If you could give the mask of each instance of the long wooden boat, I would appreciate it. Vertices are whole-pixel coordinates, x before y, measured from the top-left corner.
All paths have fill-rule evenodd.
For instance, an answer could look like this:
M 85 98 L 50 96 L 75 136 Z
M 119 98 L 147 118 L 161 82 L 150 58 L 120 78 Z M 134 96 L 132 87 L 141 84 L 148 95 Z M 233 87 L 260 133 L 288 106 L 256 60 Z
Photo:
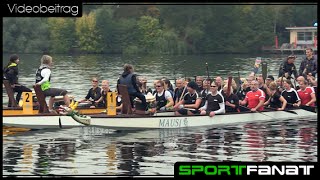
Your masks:
M 289 119 L 294 119 L 317 118 L 317 113 L 312 112 L 301 109 L 292 110 L 297 114 L 290 113 L 283 111 L 248 112 L 236 113 L 217 115 L 213 117 L 199 115 L 189 116 L 175 116 L 173 112 L 162 113 L 158 113 L 151 116 L 149 115 L 139 115 L 135 114 L 127 115 L 122 114 L 113 116 L 109 116 L 105 114 L 96 114 L 82 118 L 77 116 L 73 117 L 65 115 L 46 114 L 28 115 L 7 115 L 3 117 L 3 126 L 10 126 L 34 129 L 53 128 L 65 128 L 85 126 L 101 127 L 106 128 L 120 130 L 156 129 L 184 128 L 187 127 L 214 126 L 218 126 L 228 124 L 235 124 L 251 122 L 274 121 Z
M 106 113 L 105 112 L 106 108 L 93 108 L 81 107 L 77 107 L 76 110 L 81 114 L 89 115 L 94 114 Z M 23 111 L 22 107 L 3 107 L 3 116 L 10 115 L 23 115 Z M 33 109 L 33 114 L 35 115 L 39 114 L 39 110 L 37 107 Z

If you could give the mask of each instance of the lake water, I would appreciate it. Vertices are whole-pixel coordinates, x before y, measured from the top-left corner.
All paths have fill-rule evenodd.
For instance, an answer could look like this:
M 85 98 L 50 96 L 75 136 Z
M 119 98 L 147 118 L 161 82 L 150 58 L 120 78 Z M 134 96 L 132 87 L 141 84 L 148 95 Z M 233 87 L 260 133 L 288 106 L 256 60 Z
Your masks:
M 30 130 L 19 128 L 3 128 L 3 175 L 69 175 L 73 176 L 82 175 L 173 175 L 175 161 L 252 161 L 256 162 L 265 161 L 295 161 L 304 162 L 308 161 L 317 162 L 317 119 L 289 119 L 281 121 L 276 120 L 268 122 L 251 123 L 214 127 L 206 127 L 187 129 L 165 130 L 154 130 L 122 132 L 99 128 L 87 127 L 51 130 Z M 197 75 L 207 76 L 205 63 L 207 62 L 210 77 L 221 76 L 225 77 L 229 74 L 237 77 L 239 72 L 241 77 L 245 77 L 251 72 L 256 57 L 261 56 L 268 64 L 268 73 L 277 77 L 279 66 L 284 57 L 280 55 L 240 55 L 221 54 L 217 55 L 190 56 L 128 57 L 115 55 L 109 56 L 94 55 L 78 56 L 69 56 L 53 55 L 54 61 L 52 80 L 52 87 L 67 88 L 76 99 L 83 99 L 91 85 L 90 78 L 97 75 L 102 79 L 110 80 L 111 90 L 115 89 L 116 81 L 124 63 L 130 63 L 134 65 L 136 73 L 148 77 L 148 85 L 152 86 L 152 81 L 158 78 L 167 77 L 172 80 L 176 77 L 193 77 Z M 19 82 L 31 88 L 34 83 L 35 72 L 39 65 L 41 55 L 20 55 L 21 59 Z M 302 58 L 298 57 L 295 63 L 298 69 Z M 7 101 L 7 96 L 4 91 L 3 96 L 4 105 Z M 5 65 L 9 56 L 4 54 Z

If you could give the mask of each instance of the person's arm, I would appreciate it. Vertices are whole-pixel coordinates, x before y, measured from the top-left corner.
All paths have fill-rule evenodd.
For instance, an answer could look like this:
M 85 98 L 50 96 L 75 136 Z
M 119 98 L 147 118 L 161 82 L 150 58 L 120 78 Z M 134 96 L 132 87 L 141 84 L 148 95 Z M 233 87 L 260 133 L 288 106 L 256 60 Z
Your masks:
M 314 92 L 310 94 L 310 95 L 312 99 L 307 103 L 306 102 L 306 106 L 310 106 L 312 104 L 316 102 L 316 97 Z
M 279 76 L 278 74 L 279 77 L 283 76 L 285 72 L 284 71 L 284 62 L 282 62 L 279 69 Z
M 133 86 L 136 90 L 137 92 L 141 92 L 138 86 L 137 85 L 137 79 L 135 74 L 133 74 L 132 77 L 132 82 Z
M 184 99 L 183 99 L 177 103 L 174 107 L 174 110 L 179 110 L 180 108 L 181 107 L 179 106 L 184 107 L 183 104 L 184 106 Z
M 44 78 L 39 82 L 35 84 L 42 85 L 44 82 L 49 81 L 50 73 L 51 75 L 51 70 L 47 68 L 48 69 L 43 69 L 41 72 L 41 76 Z
M 224 114 L 225 112 L 225 104 L 226 103 L 223 102 L 219 103 L 220 109 L 219 109 L 213 112 L 216 114 L 214 115 L 219 114 Z
M 251 111 L 257 111 L 262 105 L 263 107 L 264 101 L 264 99 L 261 99 L 260 98 L 259 103 L 256 107 L 251 109 Z
M 311 73 L 313 77 L 314 75 L 314 78 L 317 72 L 317 61 L 315 60 L 313 60 L 313 71 Z
M 287 104 L 287 102 L 283 96 L 280 96 L 279 100 L 282 102 L 282 107 L 277 109 L 277 110 L 281 110 L 280 111 L 285 109 L 285 108 Z
M 208 101 L 206 100 L 204 105 L 198 109 L 201 111 L 205 111 L 207 108 Z
M 266 106 L 270 103 L 271 96 L 270 98 L 269 96 L 269 98 L 266 102 L 265 101 L 263 105 Z
M 100 92 L 102 92 L 101 88 L 97 87 L 95 90 L 96 92 L 96 96 L 94 97 L 94 101 L 95 101 L 101 98 L 102 97 L 102 93 Z
M 198 109 L 201 103 L 201 98 L 197 98 L 195 103 L 193 104 L 187 104 L 183 107 L 187 108 L 191 108 Z
M 299 74 L 301 77 L 304 70 L 305 67 L 304 62 L 306 60 L 302 60 L 302 61 L 299 68 Z
M 298 76 L 297 70 L 295 65 L 293 65 L 294 69 L 293 72 L 295 80 Z
M 170 102 L 166 104 L 165 107 L 168 108 L 174 105 L 174 103 L 171 93 L 168 91 L 164 91 L 165 95 L 165 99 Z
M 242 105 L 246 105 L 247 103 L 247 96 L 245 96 L 245 99 L 241 101 L 239 101 L 239 104 Z

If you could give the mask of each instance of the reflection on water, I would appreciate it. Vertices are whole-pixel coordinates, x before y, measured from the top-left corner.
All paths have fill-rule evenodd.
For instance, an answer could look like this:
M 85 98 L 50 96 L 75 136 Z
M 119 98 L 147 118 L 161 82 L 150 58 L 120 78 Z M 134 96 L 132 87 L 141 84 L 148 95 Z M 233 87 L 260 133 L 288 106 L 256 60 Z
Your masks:
M 10 175 L 161 175 L 173 175 L 173 167 L 175 162 L 180 161 L 253 161 L 257 162 L 264 161 L 317 161 L 317 120 L 289 120 L 273 122 L 241 124 L 234 126 L 181 129 L 134 131 L 117 131 L 100 128 L 88 127 L 65 129 L 28 131 L 21 133 L 4 136 L 3 153 L 3 175 Z

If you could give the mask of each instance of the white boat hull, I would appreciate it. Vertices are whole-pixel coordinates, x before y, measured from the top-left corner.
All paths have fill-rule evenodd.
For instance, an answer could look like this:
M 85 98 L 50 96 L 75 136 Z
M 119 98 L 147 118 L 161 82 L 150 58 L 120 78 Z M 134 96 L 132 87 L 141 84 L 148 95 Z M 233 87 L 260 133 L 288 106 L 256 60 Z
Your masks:
M 294 114 L 282 111 L 277 111 L 258 113 L 249 113 L 231 114 L 217 115 L 213 117 L 205 116 L 173 116 L 172 113 L 165 113 L 157 116 L 131 117 L 116 116 L 114 117 L 104 117 L 100 115 L 95 116 L 91 116 L 88 126 L 92 126 L 113 129 L 129 130 L 140 129 L 158 129 L 181 128 L 189 127 L 210 126 L 216 126 L 228 124 L 235 124 L 251 122 L 270 121 L 275 121 L 287 119 L 294 119 L 317 118 L 317 113 L 310 112 L 302 109 L 297 110 L 293 110 L 298 114 Z M 21 127 L 33 129 L 52 128 L 65 128 L 87 126 L 77 122 L 70 116 L 62 116 L 56 115 L 54 116 L 7 116 L 3 117 L 3 125 L 8 126 Z

